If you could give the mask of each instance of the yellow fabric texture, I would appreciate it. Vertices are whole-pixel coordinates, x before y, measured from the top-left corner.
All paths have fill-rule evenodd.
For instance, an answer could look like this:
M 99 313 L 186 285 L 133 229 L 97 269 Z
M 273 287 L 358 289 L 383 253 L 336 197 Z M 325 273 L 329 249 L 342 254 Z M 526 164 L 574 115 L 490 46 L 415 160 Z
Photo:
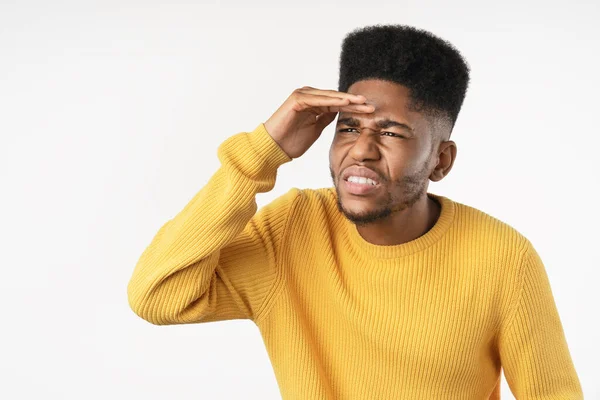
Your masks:
M 177 215 L 162 225 L 137 262 L 127 288 L 129 305 L 138 316 L 155 325 L 202 323 L 234 319 L 250 319 L 260 329 L 283 399 L 500 399 L 501 367 L 516 399 L 583 399 L 583 393 L 572 361 L 544 265 L 530 241 L 513 228 L 483 212 L 440 195 L 426 194 L 441 205 L 441 214 L 435 225 L 421 237 L 403 244 L 386 246 L 372 244 L 363 239 L 355 226 L 338 211 L 335 188 L 292 189 L 257 211 L 255 195 L 273 189 L 279 165 L 292 161 L 267 132 L 262 122 L 253 131 L 236 133 L 221 144 L 217 152 L 221 167 Z

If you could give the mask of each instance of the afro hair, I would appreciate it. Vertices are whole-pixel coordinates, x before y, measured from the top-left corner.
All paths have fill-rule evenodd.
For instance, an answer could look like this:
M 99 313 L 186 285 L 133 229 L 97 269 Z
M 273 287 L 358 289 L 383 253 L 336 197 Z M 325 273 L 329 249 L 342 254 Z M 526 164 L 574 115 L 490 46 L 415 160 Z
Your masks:
M 429 115 L 438 116 L 449 119 L 453 128 L 465 97 L 469 82 L 469 65 L 456 48 L 450 43 L 425 30 L 403 25 L 374 25 L 352 30 L 343 40 L 340 62 L 338 91 L 346 92 L 354 82 L 367 79 L 378 79 L 398 83 L 408 88 L 411 99 L 410 109 Z

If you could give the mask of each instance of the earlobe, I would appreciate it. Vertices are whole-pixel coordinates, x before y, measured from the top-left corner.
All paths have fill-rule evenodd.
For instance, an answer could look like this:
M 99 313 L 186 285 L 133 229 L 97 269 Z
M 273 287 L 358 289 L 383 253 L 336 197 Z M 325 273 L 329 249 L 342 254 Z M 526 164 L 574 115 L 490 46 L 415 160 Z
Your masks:
M 454 161 L 456 157 L 457 149 L 455 142 L 451 141 L 446 141 L 441 144 L 443 148 L 438 157 L 438 161 L 436 166 L 432 172 L 430 179 L 435 182 L 439 181 L 445 177 L 449 173 L 452 168 Z
M 431 173 L 429 177 L 430 180 L 434 182 L 436 182 L 440 180 L 444 176 L 440 176 L 440 165 L 441 155 L 440 153 L 437 157 L 437 161 L 434 168 Z
M 430 176 L 430 180 L 434 182 L 440 181 L 444 176 L 444 175 L 441 169 L 437 167 L 432 171 L 432 172 Z
M 457 149 L 456 143 L 453 141 L 446 141 L 446 147 L 444 150 L 444 155 L 443 176 L 448 175 L 453 166 L 455 159 L 456 159 Z

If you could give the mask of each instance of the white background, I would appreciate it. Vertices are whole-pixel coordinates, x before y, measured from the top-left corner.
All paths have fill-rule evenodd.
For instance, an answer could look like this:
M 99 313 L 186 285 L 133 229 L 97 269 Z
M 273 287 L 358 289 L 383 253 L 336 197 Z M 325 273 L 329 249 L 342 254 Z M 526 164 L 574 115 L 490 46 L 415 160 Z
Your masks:
M 475 207 L 512 225 L 532 241 L 545 263 L 572 356 L 587 399 L 600 399 L 598 283 L 600 263 L 598 149 L 600 13 L 598 1 L 504 1 L 500 2 L 354 1 L 242 2 L 70 1 L 4 1 L 0 1 L 0 214 L 1 228 L 0 331 L 0 399 L 280 399 L 277 383 L 257 327 L 249 320 L 157 327 L 139 318 L 128 307 L 126 287 L 136 262 L 160 226 L 182 209 L 219 166 L 215 150 L 229 135 L 252 130 L 271 115 L 295 88 L 306 85 L 327 89 L 337 89 L 339 47 L 345 34 L 358 26 L 400 22 L 426 29 L 456 44 L 472 66 L 471 85 L 452 137 L 459 149 L 452 172 L 440 183 L 430 183 L 429 191 Z M 335 121 L 303 157 L 281 166 L 274 190 L 256 197 L 259 208 L 292 188 L 329 187 L 328 154 Z M 512 398 L 503 378 L 503 400 Z

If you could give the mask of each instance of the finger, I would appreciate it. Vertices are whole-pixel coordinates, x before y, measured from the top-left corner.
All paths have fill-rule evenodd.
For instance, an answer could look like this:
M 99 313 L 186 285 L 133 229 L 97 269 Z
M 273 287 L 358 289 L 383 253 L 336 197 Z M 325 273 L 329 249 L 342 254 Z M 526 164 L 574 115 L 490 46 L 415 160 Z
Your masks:
M 346 98 L 333 97 L 302 93 L 297 93 L 295 96 L 295 105 L 297 105 L 293 108 L 297 111 L 302 111 L 310 109 L 320 109 L 319 114 L 323 112 L 328 112 L 327 107 L 336 106 L 342 106 L 350 104 L 350 100 Z
M 303 88 L 299 89 L 300 92 L 309 94 L 325 96 L 329 97 L 348 98 L 351 102 L 356 103 L 363 103 L 366 101 L 366 97 L 362 95 L 351 94 L 349 93 L 332 90 L 328 90 L 318 89 L 306 86 Z
M 353 112 L 366 113 L 370 113 L 374 112 L 375 108 L 374 106 L 370 105 L 355 105 L 351 104 L 349 105 L 338 107 L 329 107 L 328 110 L 332 112 Z
M 374 112 L 374 105 L 358 104 L 349 104 L 350 99 L 310 94 L 299 94 L 296 99 L 298 106 L 295 111 L 302 111 L 313 108 L 318 109 L 319 113 L 326 112 L 335 112 L 339 111 L 341 107 L 350 107 L 349 109 L 366 112 Z

